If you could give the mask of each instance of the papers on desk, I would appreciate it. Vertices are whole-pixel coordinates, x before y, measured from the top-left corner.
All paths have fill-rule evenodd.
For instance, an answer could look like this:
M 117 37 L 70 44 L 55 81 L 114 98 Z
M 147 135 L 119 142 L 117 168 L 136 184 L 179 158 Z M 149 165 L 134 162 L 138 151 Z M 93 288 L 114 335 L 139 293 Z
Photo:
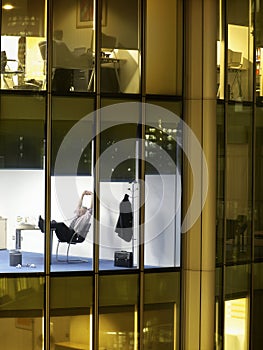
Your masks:
M 30 230 L 35 229 L 37 228 L 36 223 L 36 219 L 32 217 L 24 217 L 18 216 L 17 219 L 17 229 L 26 230 L 26 229 Z
M 20 224 L 16 227 L 19 229 L 28 230 L 36 229 L 37 227 L 35 225 L 31 224 L 23 223 L 18 223 Z

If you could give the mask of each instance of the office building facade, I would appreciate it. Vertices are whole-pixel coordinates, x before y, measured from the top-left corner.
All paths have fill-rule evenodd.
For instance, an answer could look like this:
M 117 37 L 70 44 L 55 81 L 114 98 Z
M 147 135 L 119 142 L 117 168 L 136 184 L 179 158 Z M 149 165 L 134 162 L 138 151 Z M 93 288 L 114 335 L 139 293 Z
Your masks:
M 262 58 L 263 1 L 243 0 L 146 0 L 14 0 L 8 2 L 3 0 L 1 4 L 0 179 L 1 192 L 0 210 L 0 336 L 2 349 L 190 349 L 260 349 L 262 341 L 260 318 L 263 303 L 261 214 L 263 198 L 261 182 L 262 166 Z M 90 208 L 91 218 L 83 232 L 76 228 L 68 239 L 62 239 L 54 220 L 64 227 L 72 225 L 78 206 Z M 39 215 L 45 221 L 45 226 L 39 225 Z

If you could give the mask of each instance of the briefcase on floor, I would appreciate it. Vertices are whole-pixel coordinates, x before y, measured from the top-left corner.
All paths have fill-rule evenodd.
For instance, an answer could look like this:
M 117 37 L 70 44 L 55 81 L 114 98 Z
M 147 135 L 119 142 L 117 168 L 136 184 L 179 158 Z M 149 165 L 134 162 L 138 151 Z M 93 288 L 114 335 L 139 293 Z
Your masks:
M 133 265 L 133 254 L 132 252 L 124 251 L 116 251 L 114 254 L 114 265 L 120 267 L 132 267 Z

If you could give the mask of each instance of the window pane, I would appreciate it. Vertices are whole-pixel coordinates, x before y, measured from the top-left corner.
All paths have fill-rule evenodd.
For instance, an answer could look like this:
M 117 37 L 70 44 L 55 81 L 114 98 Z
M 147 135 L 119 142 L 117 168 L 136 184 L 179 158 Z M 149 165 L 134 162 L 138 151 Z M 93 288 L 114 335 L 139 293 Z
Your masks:
M 249 317 L 248 312 L 249 308 L 248 307 L 248 298 L 241 298 L 237 299 L 225 301 L 225 349 L 228 350 L 237 350 L 235 349 L 245 350 L 249 348 L 248 335 L 248 328 L 249 330 L 248 323 Z
M 74 92 L 87 92 L 88 90 L 90 77 L 93 65 L 93 54 L 91 49 L 92 45 L 92 18 L 90 22 L 88 16 L 90 12 L 86 12 L 92 4 L 92 1 L 87 1 L 87 9 L 83 2 L 75 1 L 55 0 L 53 3 L 53 56 L 52 65 L 53 69 L 52 82 L 52 90 L 61 93 Z M 44 41 L 42 49 L 45 54 L 46 44 Z
M 8 248 L 4 251 L 0 250 L 6 263 L 2 268 L 7 272 L 17 272 L 16 266 L 21 267 L 21 272 L 35 272 L 44 270 L 44 236 L 38 228 L 38 216 L 43 212 L 44 204 L 44 131 L 45 109 L 45 99 L 37 96 L 8 95 L 1 95 L 0 145 L 0 153 L 1 157 L 0 176 L 1 198 L 0 207 L 2 218 L 1 222 L 2 248 Z M 33 270 L 30 266 L 34 266 Z
M 262 100 L 263 92 L 263 79 L 262 81 L 263 75 L 263 68 L 262 64 L 263 64 L 262 60 L 263 56 L 263 19 L 263 9 L 261 4 L 257 2 L 256 9 L 256 21 L 255 26 L 256 48 L 256 95 L 258 100 L 260 101 Z
M 253 340 L 253 349 L 256 350 L 260 350 L 262 345 L 263 338 L 261 322 L 261 317 L 263 310 L 263 286 L 262 279 L 259 277 L 263 275 L 263 264 L 261 263 L 257 263 L 255 264 L 254 265 L 254 277 L 253 275 L 254 280 L 253 301 L 253 308 L 251 314 L 253 318 L 252 322 L 253 324 L 252 334 Z
M 53 244 L 52 271 L 84 270 L 88 270 L 92 269 L 92 258 L 93 226 L 92 211 L 89 210 L 92 205 L 91 195 L 83 191 L 93 191 L 93 180 L 91 170 L 92 149 L 93 111 L 93 99 L 74 97 L 54 97 L 52 101 L 52 151 L 51 204 L 52 202 L 51 214 L 53 234 Z M 64 264 L 62 262 L 74 260 L 75 264 Z M 78 205 L 82 207 L 79 211 Z M 80 264 L 76 264 L 77 259 Z
M 224 190 L 225 168 L 225 133 L 224 110 L 224 106 L 218 104 L 217 107 L 217 214 L 216 237 L 216 258 L 217 263 L 222 262 L 223 256 L 224 222 Z
M 44 38 L 45 10 L 45 0 L 27 0 L 25 1 L 17 1 L 15 5 L 12 9 L 3 8 L 2 14 L 1 41 L 1 74 L 1 89 L 7 89 L 32 90 L 39 90 L 44 88 L 43 62 L 41 56 L 38 45 Z
M 146 110 L 145 156 L 146 164 L 146 171 L 145 182 L 146 186 L 145 213 L 145 267 L 157 267 L 180 266 L 180 243 L 181 221 L 181 144 L 182 135 L 181 120 L 179 117 L 181 113 L 181 103 L 149 101 L 153 104 L 147 105 Z
M 227 73 L 228 77 L 227 81 L 229 89 L 229 99 L 237 101 L 252 101 L 253 77 L 253 71 L 252 67 L 253 57 L 253 28 L 250 19 L 252 9 L 250 7 L 252 2 L 248 0 L 238 1 L 232 0 L 227 2 L 227 13 L 228 15 L 227 19 L 228 41 L 228 69 Z
M 100 170 L 100 269 L 113 269 L 127 267 L 138 267 L 137 258 L 138 260 L 139 230 L 138 222 L 139 214 L 139 184 L 138 173 L 139 151 L 139 140 L 138 135 L 141 125 L 139 124 L 141 109 L 140 103 L 124 103 L 114 104 L 115 100 L 109 100 L 103 99 L 103 108 L 100 113 L 100 137 L 101 145 L 99 162 Z M 115 253 L 119 251 L 122 256 L 121 250 L 127 252 L 128 260 L 122 264 L 116 266 L 115 261 Z
M 99 344 L 100 348 L 111 349 L 123 349 L 121 348 L 133 349 L 137 349 L 138 325 L 137 297 L 138 289 L 138 277 L 131 275 L 122 275 L 118 276 L 102 276 L 99 281 L 100 285 L 100 292 L 99 327 Z
M 180 0 L 166 0 L 164 3 L 157 0 L 151 0 L 147 2 L 146 51 L 146 92 L 152 94 L 159 94 L 180 95 L 182 92 L 182 22 L 183 17 L 182 12 L 182 5 Z
M 180 314 L 179 316 L 180 308 L 180 278 L 179 273 L 163 273 L 159 274 L 145 274 L 145 302 L 144 311 L 143 340 L 145 349 L 179 349 Z
M 257 106 L 256 113 L 256 131 L 255 154 L 255 209 L 254 226 L 255 230 L 254 237 L 254 253 L 256 259 L 263 259 L 263 247 L 262 243 L 263 237 L 263 188 L 262 184 L 263 168 L 263 109 Z
M 129 0 L 129 6 L 124 2 L 120 0 L 108 0 L 102 2 L 102 24 L 101 47 L 101 92 L 140 93 L 140 52 L 139 29 L 139 0 Z
M 251 221 L 252 195 L 251 190 L 252 177 L 251 173 L 252 165 L 251 149 L 252 145 L 250 136 L 252 132 L 251 125 L 251 121 L 252 111 L 250 107 L 244 107 L 240 109 L 234 105 L 230 105 L 228 109 L 227 139 L 226 160 L 226 239 L 226 248 L 227 260 L 232 262 L 245 260 L 251 258 Z
M 36 348 L 40 345 L 41 347 L 43 336 L 43 320 L 42 318 L 44 306 L 44 279 L 41 277 L 25 278 L 27 277 L 18 277 L 14 278 L 0 278 L 0 300 L 1 304 L 0 311 L 0 325 L 1 347 L 4 349 L 24 350 Z
M 91 349 L 92 331 L 92 289 L 92 277 L 56 277 L 51 279 L 51 305 L 50 334 L 51 338 L 50 341 L 51 347 L 55 346 L 55 349 L 66 349 L 70 348 L 87 349 Z

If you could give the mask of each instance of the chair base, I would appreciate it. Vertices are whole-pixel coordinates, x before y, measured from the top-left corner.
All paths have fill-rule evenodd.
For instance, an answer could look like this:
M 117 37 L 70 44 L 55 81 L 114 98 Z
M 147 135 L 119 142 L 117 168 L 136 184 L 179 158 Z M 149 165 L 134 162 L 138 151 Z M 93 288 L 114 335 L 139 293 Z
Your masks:
M 56 250 L 56 261 L 58 262 L 75 263 L 86 263 L 84 262 L 88 263 L 88 261 L 83 259 L 69 259 L 69 253 L 70 245 L 73 243 L 70 243 L 58 241 L 57 247 Z M 59 254 L 58 255 L 59 249 L 60 242 L 61 243 L 67 243 L 68 245 L 66 257 L 65 259 L 60 259 L 58 258 Z

